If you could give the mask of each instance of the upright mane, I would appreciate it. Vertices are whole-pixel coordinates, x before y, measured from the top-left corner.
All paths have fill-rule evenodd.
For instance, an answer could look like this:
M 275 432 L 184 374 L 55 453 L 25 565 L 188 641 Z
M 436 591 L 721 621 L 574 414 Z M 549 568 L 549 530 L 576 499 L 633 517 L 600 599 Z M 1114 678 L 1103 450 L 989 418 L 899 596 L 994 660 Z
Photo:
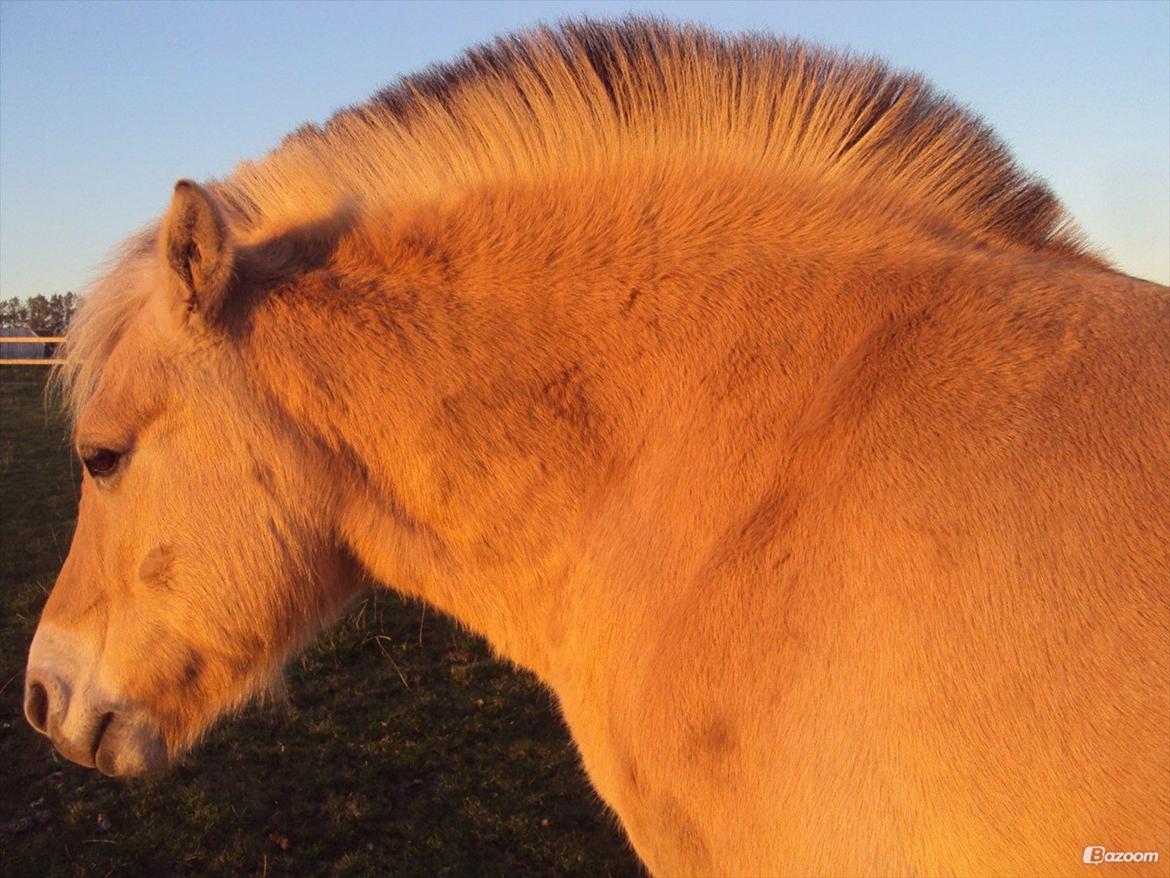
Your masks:
M 580 172 L 598 164 L 648 159 L 702 163 L 715 160 L 831 179 L 836 186 L 886 187 L 981 239 L 1083 256 L 1081 242 L 1057 199 L 1044 183 L 1020 170 L 990 127 L 916 76 L 895 72 L 880 62 L 768 36 L 725 36 L 692 26 L 682 27 L 655 20 L 630 18 L 617 22 L 580 21 L 522 32 L 470 50 L 460 60 L 408 76 L 363 104 L 340 111 L 322 126 L 305 125 L 260 161 L 242 163 L 218 189 L 243 229 L 261 232 L 328 213 L 344 198 L 391 206 L 482 182 Z
M 523 182 L 616 166 L 635 168 L 654 162 L 680 163 L 796 175 L 837 187 L 879 191 L 984 243 L 1053 253 L 1098 264 L 1049 187 L 1017 166 L 1002 141 L 983 122 L 914 75 L 895 72 L 879 61 L 767 36 L 727 36 L 641 17 L 615 22 L 580 21 L 529 30 L 471 49 L 460 59 L 402 79 L 362 104 L 338 112 L 323 125 L 305 125 L 260 160 L 241 163 L 227 179 L 211 183 L 241 241 L 253 242 L 338 213 L 407 206 L 498 181 Z M 133 240 L 114 272 L 121 280 L 99 282 L 69 335 L 68 353 L 74 360 L 60 376 L 75 408 L 85 400 L 133 301 L 124 277 L 151 249 L 152 230 Z

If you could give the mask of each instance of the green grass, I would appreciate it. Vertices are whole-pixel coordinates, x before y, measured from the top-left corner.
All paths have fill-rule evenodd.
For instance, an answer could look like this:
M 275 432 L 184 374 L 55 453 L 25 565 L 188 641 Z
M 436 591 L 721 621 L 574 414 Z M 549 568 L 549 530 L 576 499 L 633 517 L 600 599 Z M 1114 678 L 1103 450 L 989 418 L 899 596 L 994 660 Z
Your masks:
M 0 744 L 0 872 L 5 875 L 68 876 L 212 874 L 353 876 L 638 875 L 641 871 L 615 824 L 588 785 L 551 696 L 530 676 L 492 658 L 485 644 L 436 613 L 385 590 L 374 591 L 289 669 L 287 698 L 226 722 L 166 776 L 121 782 L 65 762 L 24 721 L 21 704 L 25 656 L 43 603 L 69 545 L 74 520 L 78 474 L 60 419 L 45 413 L 42 367 L 2 367 L 0 371 Z

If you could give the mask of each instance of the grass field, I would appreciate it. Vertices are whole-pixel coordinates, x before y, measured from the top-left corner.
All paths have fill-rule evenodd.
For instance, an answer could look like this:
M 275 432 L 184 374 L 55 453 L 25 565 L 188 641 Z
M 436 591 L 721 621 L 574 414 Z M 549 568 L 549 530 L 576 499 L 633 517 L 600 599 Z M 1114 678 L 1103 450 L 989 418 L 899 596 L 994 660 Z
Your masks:
M 483 642 L 431 611 L 386 591 L 371 592 L 348 617 L 289 668 L 287 697 L 225 724 L 167 776 L 139 781 L 115 781 L 57 758 L 48 743 L 25 724 L 21 704 L 25 656 L 41 608 L 69 544 L 75 514 L 77 473 L 60 419 L 45 413 L 42 367 L 2 367 L 0 379 L 0 875 L 84 876 L 207 874 L 278 875 L 639 875 L 641 869 L 585 779 L 551 697 L 530 676 L 492 658 Z

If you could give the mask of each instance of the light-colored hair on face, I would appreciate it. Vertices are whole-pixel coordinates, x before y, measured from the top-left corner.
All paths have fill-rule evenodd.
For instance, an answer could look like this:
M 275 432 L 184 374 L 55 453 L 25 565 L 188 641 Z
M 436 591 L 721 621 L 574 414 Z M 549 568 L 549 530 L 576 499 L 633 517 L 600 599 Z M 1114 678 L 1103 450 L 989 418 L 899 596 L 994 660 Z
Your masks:
M 85 291 L 81 306 L 71 321 L 60 354 L 66 362 L 55 367 L 48 386 L 50 395 L 61 403 L 74 421 L 96 389 L 106 362 L 131 319 L 141 310 L 155 283 L 157 258 L 155 253 L 158 225 L 153 223 L 122 243 L 110 259 L 110 268 Z
M 237 241 L 246 246 L 335 214 L 341 204 L 378 210 L 395 210 L 496 181 L 522 182 L 645 161 L 706 163 L 822 179 L 838 187 L 897 192 L 900 200 L 980 240 L 1096 262 L 1047 186 L 1017 168 L 1004 145 L 984 123 L 916 76 L 893 72 L 883 63 L 765 36 L 725 36 L 653 20 L 631 18 L 615 23 L 585 21 L 527 31 L 471 50 L 459 60 L 406 78 L 360 105 L 339 112 L 322 126 L 306 125 L 261 160 L 243 163 L 224 181 L 209 184 Z M 66 352 L 73 361 L 57 375 L 74 412 L 88 397 L 122 328 L 141 303 L 155 228 L 132 238 L 111 273 L 94 287 L 70 331 Z

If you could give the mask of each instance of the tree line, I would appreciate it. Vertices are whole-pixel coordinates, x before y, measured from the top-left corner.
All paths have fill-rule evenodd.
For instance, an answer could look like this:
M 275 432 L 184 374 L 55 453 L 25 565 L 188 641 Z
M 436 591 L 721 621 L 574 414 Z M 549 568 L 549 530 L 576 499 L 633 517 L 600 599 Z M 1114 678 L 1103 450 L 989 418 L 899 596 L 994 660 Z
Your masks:
M 68 324 L 80 303 L 80 297 L 71 292 L 49 296 L 39 295 L 23 300 L 16 297 L 0 301 L 0 326 L 9 327 L 28 327 L 38 334 L 48 336 L 58 336 L 63 335 Z

